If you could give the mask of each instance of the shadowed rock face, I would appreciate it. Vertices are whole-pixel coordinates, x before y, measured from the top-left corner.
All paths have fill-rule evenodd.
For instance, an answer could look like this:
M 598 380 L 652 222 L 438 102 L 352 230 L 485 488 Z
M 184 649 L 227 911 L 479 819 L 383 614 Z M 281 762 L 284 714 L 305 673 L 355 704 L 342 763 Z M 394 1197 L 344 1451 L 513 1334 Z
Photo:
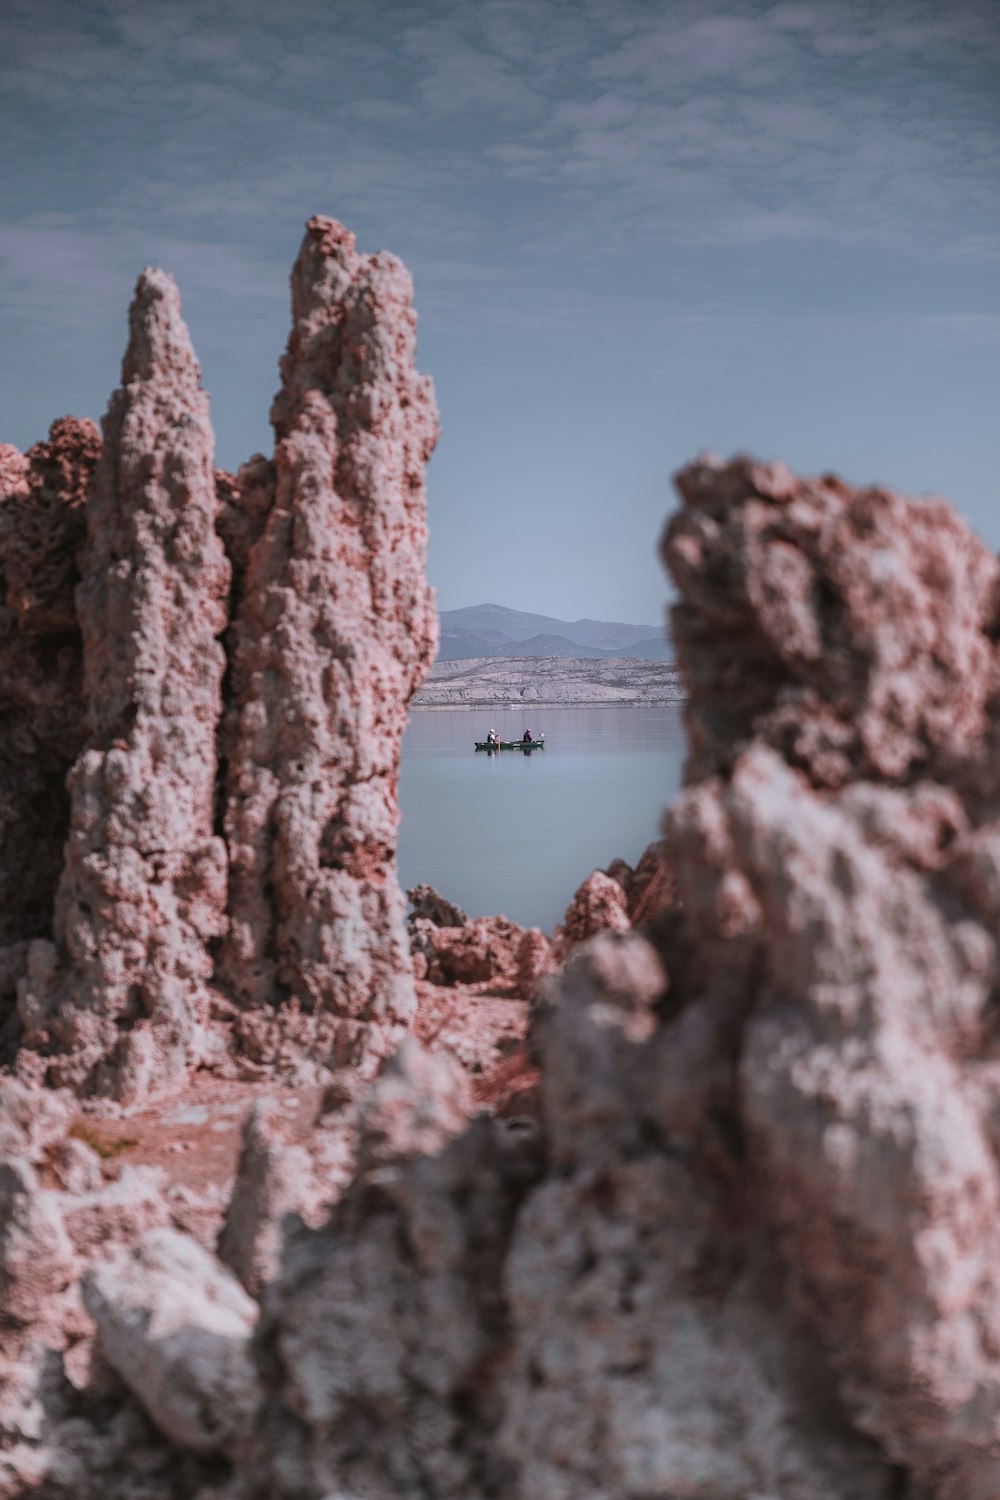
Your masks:
M 691 777 L 730 767 L 749 742 L 767 743 L 818 785 L 833 787 L 858 779 L 902 781 L 921 775 L 944 775 L 984 730 L 986 703 L 997 681 L 991 628 L 997 608 L 997 561 L 943 501 L 916 503 L 883 488 L 853 489 L 835 477 L 801 480 L 784 467 L 739 460 L 727 465 L 699 460 L 676 478 L 684 507 L 669 527 L 663 552 L 683 597 L 672 613 L 672 627 L 687 688 Z
M 230 927 L 221 970 L 232 990 L 249 1004 L 289 998 L 339 1021 L 330 1043 L 343 1061 L 382 1051 L 414 1011 L 414 991 L 395 865 L 399 752 L 408 699 L 429 668 L 436 642 L 436 621 L 424 572 L 426 533 L 423 471 L 439 431 L 430 382 L 413 371 L 415 325 L 409 275 L 394 257 L 356 255 L 353 236 L 331 219 L 311 220 L 292 277 L 293 325 L 272 415 L 276 436 L 272 504 L 261 534 L 250 550 L 232 634 L 232 709 L 225 736 L 228 765 L 225 826 L 230 855 Z
M 70 774 L 71 820 L 55 915 L 55 945 L 34 944 L 19 1006 L 27 1044 L 52 1052 L 51 1079 L 131 1098 L 176 1087 L 198 1056 L 211 966 L 205 943 L 223 927 L 226 884 L 225 846 L 213 833 L 217 730 L 224 659 L 217 637 L 223 628 L 230 570 L 214 526 L 218 507 L 208 406 L 172 279 L 159 271 L 145 271 L 137 283 L 120 389 L 113 395 L 105 422 L 104 447 L 87 511 L 87 535 L 75 603 L 83 640 L 87 745 Z
M 83 745 L 85 716 L 80 635 L 74 607 L 74 587 L 78 579 L 77 552 L 85 537 L 85 502 L 100 451 L 100 436 L 92 423 L 67 417 L 53 423 L 48 441 L 36 444 L 25 456 L 8 446 L 0 447 L 0 850 L 0 946 L 18 944 L 51 933 L 53 899 L 59 876 L 70 814 L 64 778 Z
M 884 490 L 859 491 L 743 462 L 699 462 L 679 477 L 685 507 L 667 530 L 663 551 L 682 593 L 673 628 L 692 690 L 688 710 L 693 752 L 688 786 L 669 814 L 668 843 L 704 993 L 724 1008 L 739 1040 L 734 1088 L 740 1125 L 764 1210 L 781 1233 L 784 1256 L 856 1421 L 941 1498 L 983 1500 L 1000 1492 L 1000 1175 L 997 1162 L 1000 1074 L 995 1017 L 1000 983 L 1000 680 L 997 561 L 943 503 L 912 505 Z

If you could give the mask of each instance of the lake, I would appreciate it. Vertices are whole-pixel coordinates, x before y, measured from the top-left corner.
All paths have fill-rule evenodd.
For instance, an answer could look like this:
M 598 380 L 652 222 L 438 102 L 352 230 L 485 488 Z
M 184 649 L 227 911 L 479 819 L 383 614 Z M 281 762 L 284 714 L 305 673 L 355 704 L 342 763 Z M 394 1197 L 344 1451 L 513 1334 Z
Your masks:
M 543 710 L 414 710 L 404 737 L 400 787 L 402 822 L 399 844 L 399 876 L 404 889 L 426 881 L 473 916 L 502 914 L 523 925 L 553 930 L 582 879 L 619 855 L 634 865 L 646 846 L 658 837 L 661 812 L 680 785 L 685 748 L 680 705 L 638 708 L 563 708 Z M 472 745 L 494 726 L 502 738 L 518 738 L 526 724 L 547 746 L 528 754 L 519 751 L 475 752 Z

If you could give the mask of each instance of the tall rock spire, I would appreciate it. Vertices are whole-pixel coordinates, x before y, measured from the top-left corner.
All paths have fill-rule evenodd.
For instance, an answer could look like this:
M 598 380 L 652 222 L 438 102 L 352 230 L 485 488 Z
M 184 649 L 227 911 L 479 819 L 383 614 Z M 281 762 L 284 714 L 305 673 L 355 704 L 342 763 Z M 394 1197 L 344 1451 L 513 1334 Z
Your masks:
M 226 831 L 231 863 L 230 930 L 222 969 L 229 984 L 246 1004 L 291 1000 L 335 1023 L 324 1028 L 333 1060 L 347 1062 L 377 1055 L 413 1011 L 414 993 L 395 864 L 399 756 L 409 699 L 429 669 L 437 642 L 433 595 L 425 580 L 426 530 L 424 468 L 439 434 L 431 382 L 414 371 L 415 319 L 410 278 L 401 262 L 387 254 L 358 256 L 353 235 L 331 218 L 311 219 L 291 278 L 293 323 L 271 416 L 276 434 L 274 499 L 264 531 L 251 552 L 234 629 L 231 715 L 226 737 L 228 764 Z
M 211 965 L 207 945 L 225 921 L 225 852 L 212 827 L 224 653 L 216 638 L 223 629 L 230 570 L 215 530 L 217 506 L 208 404 L 172 278 L 156 269 L 143 272 L 136 286 L 120 389 L 113 394 L 104 423 L 104 446 L 87 512 L 87 536 L 76 603 L 83 645 L 89 740 L 70 774 L 71 822 L 55 916 L 55 944 L 34 943 L 19 1005 L 27 1043 L 50 1055 L 50 1078 L 127 1097 L 173 1088 L 198 1053 Z

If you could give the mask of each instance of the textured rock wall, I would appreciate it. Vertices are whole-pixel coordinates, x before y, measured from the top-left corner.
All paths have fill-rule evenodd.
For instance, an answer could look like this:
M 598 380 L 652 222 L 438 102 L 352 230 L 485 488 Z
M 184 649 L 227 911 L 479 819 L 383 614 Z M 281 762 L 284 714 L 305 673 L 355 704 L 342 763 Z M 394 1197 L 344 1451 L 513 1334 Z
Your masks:
M 853 490 L 835 480 L 801 481 L 779 467 L 704 461 L 679 476 L 684 507 L 667 532 L 663 550 L 684 597 L 674 616 L 675 640 L 691 686 L 692 783 L 669 813 L 669 843 L 704 990 L 725 1006 L 739 1037 L 737 1089 L 748 1162 L 798 1288 L 856 1422 L 943 1500 L 983 1500 L 1000 1492 L 1000 1180 L 996 1123 L 1000 1106 L 996 1013 L 1000 982 L 1000 567 L 943 502 L 912 505 L 885 490 Z
M 245 1003 L 290 999 L 337 1022 L 323 1033 L 334 1056 L 344 1061 L 379 1054 L 413 1014 L 414 992 L 395 863 L 399 752 L 409 697 L 429 668 L 436 642 L 436 619 L 424 572 L 426 534 L 423 471 L 439 430 L 430 382 L 413 371 L 415 325 L 409 276 L 392 255 L 359 256 L 352 236 L 332 219 L 311 220 L 292 277 L 293 325 L 272 414 L 276 437 L 272 502 L 262 533 L 248 551 L 243 589 L 232 631 L 232 714 L 225 738 L 228 765 L 225 827 L 230 854 L 230 925 L 221 972 Z
M 800 1500 L 897 1500 L 899 1477 L 870 1440 L 852 1430 L 816 1342 L 789 1305 L 788 1276 L 727 1141 L 724 1123 L 688 1113 L 703 1074 L 690 1041 L 656 1032 L 652 1007 L 665 982 L 659 959 L 640 938 L 609 935 L 563 981 L 535 1036 L 542 1065 L 542 1128 L 525 1119 L 479 1120 L 439 1153 L 363 1173 L 320 1232 L 294 1234 L 280 1277 L 265 1294 L 259 1348 L 271 1385 L 244 1472 L 249 1494 L 317 1499 L 332 1493 L 522 1500 L 629 1500 L 672 1494 L 742 1500 L 751 1493 Z
M 211 964 L 206 944 L 223 929 L 226 887 L 225 845 L 213 833 L 217 735 L 224 656 L 217 639 L 224 626 L 230 570 L 214 526 L 218 509 L 208 405 L 173 281 L 161 271 L 145 271 L 137 284 L 120 388 L 112 397 L 104 426 L 104 447 L 86 512 L 87 538 L 75 601 L 83 640 L 87 744 L 70 775 L 71 823 L 56 906 L 55 943 L 34 943 L 19 1005 L 27 1046 L 52 1054 L 48 1072 L 53 1081 L 98 1089 L 129 1099 L 177 1087 L 201 1050 Z
M 144 272 L 137 287 L 121 390 L 111 399 L 100 466 L 93 476 L 100 442 L 92 425 L 65 420 L 29 455 L 0 450 L 0 692 L 8 712 L 0 731 L 0 824 L 5 840 L 0 877 L 0 1006 L 19 976 L 23 1073 L 127 1100 L 180 1087 L 192 1065 L 219 1057 L 219 1021 L 246 1007 L 234 1034 L 260 1063 L 290 1050 L 333 1066 L 377 1062 L 412 1022 L 416 998 L 395 862 L 399 749 L 409 699 L 434 655 L 436 618 L 424 573 L 427 519 L 422 474 L 438 433 L 430 382 L 413 371 L 415 322 L 408 273 L 391 255 L 357 256 L 350 234 L 331 219 L 312 219 L 292 276 L 293 325 L 274 409 L 275 457 L 255 456 L 234 475 L 214 471 L 208 405 L 172 281 L 159 271 Z M 30 842 L 37 852 L 26 875 L 14 850 Z
M 92 423 L 64 417 L 52 425 L 48 441 L 36 444 L 26 455 L 0 445 L 0 950 L 48 934 L 70 813 L 64 778 L 82 746 L 85 732 L 80 635 L 72 596 L 78 576 L 76 555 L 85 533 L 84 503 L 100 450 L 100 437 Z

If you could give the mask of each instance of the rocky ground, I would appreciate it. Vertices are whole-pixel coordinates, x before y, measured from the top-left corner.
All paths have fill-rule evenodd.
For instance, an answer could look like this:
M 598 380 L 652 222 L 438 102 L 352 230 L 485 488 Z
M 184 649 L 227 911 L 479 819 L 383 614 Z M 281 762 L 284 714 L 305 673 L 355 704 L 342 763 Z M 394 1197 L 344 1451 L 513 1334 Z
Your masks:
M 631 659 L 605 661 L 544 656 L 503 659 L 487 657 L 436 662 L 412 701 L 412 709 L 503 706 L 509 704 L 536 704 L 541 707 L 574 705 L 645 706 L 682 702 L 685 689 L 675 664 Z

